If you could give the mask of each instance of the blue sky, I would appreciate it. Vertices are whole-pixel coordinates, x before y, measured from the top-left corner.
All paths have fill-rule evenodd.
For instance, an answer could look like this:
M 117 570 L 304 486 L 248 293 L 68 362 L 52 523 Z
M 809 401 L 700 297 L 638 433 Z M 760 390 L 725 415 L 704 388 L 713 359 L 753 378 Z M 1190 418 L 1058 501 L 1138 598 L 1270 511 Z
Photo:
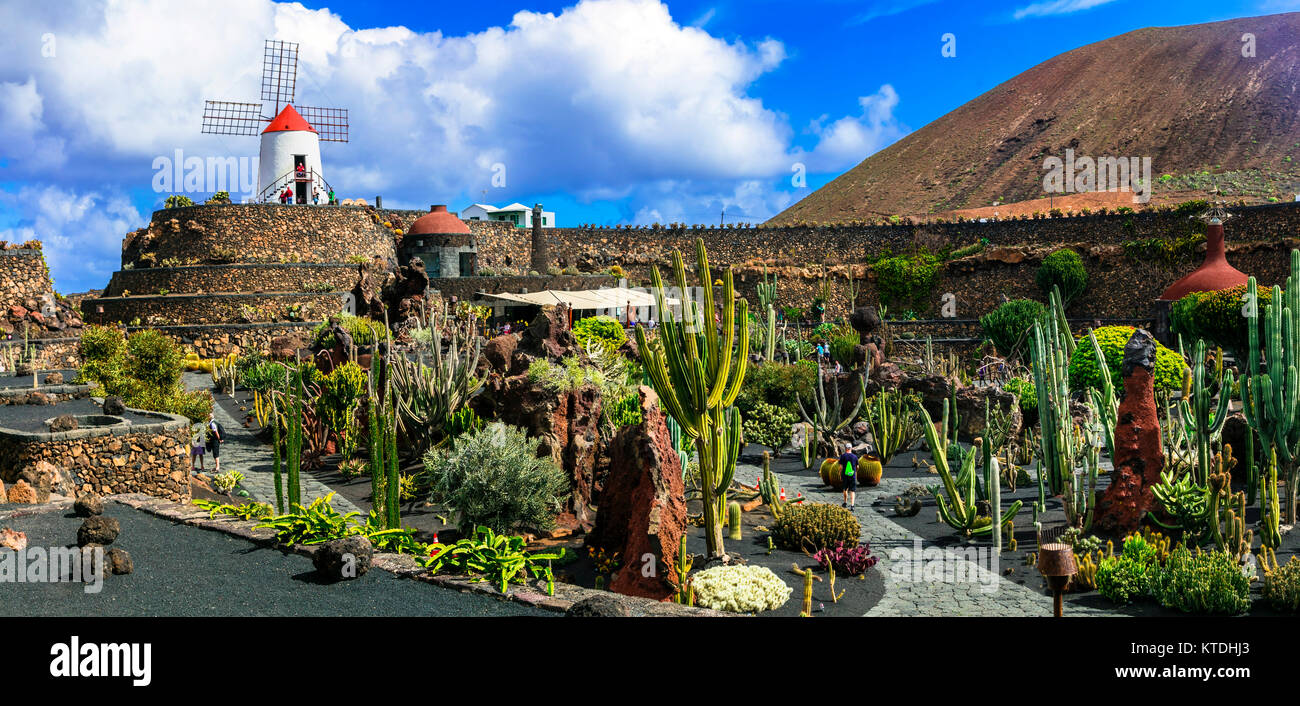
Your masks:
M 725 207 L 727 220 L 762 221 L 894 141 L 1033 65 L 1073 48 L 1142 27 L 1177 25 L 1300 10 L 1300 0 L 1144 2 L 1140 0 L 1019 0 L 1012 2 L 813 0 L 592 0 L 462 3 L 230 0 L 212 6 L 159 0 L 73 0 L 67 4 L 0 2 L 0 240 L 43 239 L 58 290 L 66 292 L 102 287 L 117 267 L 121 236 L 145 223 L 167 194 L 152 187 L 155 160 L 182 150 L 187 157 L 257 157 L 256 138 L 199 135 L 203 99 L 256 100 L 263 38 L 294 40 L 303 44 L 298 95 L 302 103 L 351 109 L 352 142 L 323 147 L 324 170 L 342 196 L 384 196 L 385 205 L 417 208 L 447 202 L 454 211 L 474 201 L 544 203 L 561 225 L 665 222 L 716 223 Z M 941 36 L 956 36 L 956 57 L 941 57 Z M 496 167 L 505 167 L 505 187 L 490 182 Z M 799 164 L 807 176 L 802 186 L 791 179 Z

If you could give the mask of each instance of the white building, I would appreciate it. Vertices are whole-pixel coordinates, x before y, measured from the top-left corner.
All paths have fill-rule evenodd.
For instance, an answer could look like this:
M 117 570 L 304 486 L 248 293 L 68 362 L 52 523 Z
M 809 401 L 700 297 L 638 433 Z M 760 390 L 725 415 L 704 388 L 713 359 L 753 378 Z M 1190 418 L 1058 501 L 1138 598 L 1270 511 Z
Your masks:
M 297 204 L 312 203 L 313 189 L 317 191 L 321 205 L 326 203 L 330 186 L 323 180 L 318 132 L 290 105 L 286 105 L 261 133 L 258 197 L 270 202 L 277 202 L 281 191 L 289 187 Z
M 532 228 L 532 208 L 516 202 L 504 207 L 498 208 L 489 204 L 473 204 L 460 211 L 460 217 L 466 220 L 501 221 L 510 222 L 519 227 Z M 546 228 L 555 227 L 555 213 L 543 210 L 541 227 Z

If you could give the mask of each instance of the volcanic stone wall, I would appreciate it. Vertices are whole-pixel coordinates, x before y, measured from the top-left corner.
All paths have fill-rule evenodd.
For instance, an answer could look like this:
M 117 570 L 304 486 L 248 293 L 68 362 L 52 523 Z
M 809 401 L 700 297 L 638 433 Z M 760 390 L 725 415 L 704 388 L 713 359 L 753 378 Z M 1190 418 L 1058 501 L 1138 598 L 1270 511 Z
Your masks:
M 38 301 L 44 295 L 49 295 L 53 290 L 53 285 L 40 248 L 24 248 L 0 249 L 0 307 L 7 308 L 16 305 L 28 308 L 27 301 Z
M 156 210 L 149 227 L 128 234 L 124 240 L 122 262 L 124 267 L 139 268 L 172 264 L 274 263 L 297 262 L 342 263 L 354 258 L 372 259 L 375 255 L 391 261 L 395 256 L 393 235 L 365 207 L 262 204 L 215 204 Z
M 827 225 L 732 227 L 555 228 L 546 231 L 558 266 L 574 265 L 587 272 L 618 264 L 625 268 L 668 262 L 673 248 L 679 249 L 693 263 L 695 238 L 704 239 L 711 263 L 720 265 L 764 261 L 773 264 L 799 265 L 859 263 L 884 255 L 908 252 L 922 245 L 935 251 L 944 246 L 960 247 L 985 241 L 990 245 L 1048 245 L 1082 242 L 1092 245 L 1113 244 L 1185 233 L 1189 230 L 1188 215 L 1168 209 L 1119 214 L 952 223 L 930 223 L 907 225 Z M 1300 202 L 1234 208 L 1227 226 L 1229 242 L 1267 242 L 1300 235 Z
M 478 256 L 479 271 L 495 274 L 509 274 L 524 275 L 528 273 L 531 250 L 530 232 L 511 223 L 500 221 L 466 221 L 474 240 Z M 399 229 L 405 232 L 415 220 L 428 212 L 415 210 L 382 209 L 377 211 L 380 221 L 390 223 L 394 229 Z
M 115 272 L 102 297 L 118 297 L 124 294 L 149 295 L 166 291 L 172 294 L 187 293 L 284 292 L 322 291 L 350 291 L 355 287 L 360 277 L 361 265 L 342 263 L 288 263 L 284 264 L 241 264 L 168 267 L 124 270 Z
M 188 476 L 190 424 L 186 418 L 175 415 L 131 410 L 136 413 L 156 418 L 157 422 L 151 423 L 82 428 L 66 432 L 28 433 L 0 428 L 0 478 L 11 481 L 21 469 L 43 459 L 74 473 L 80 492 L 95 492 L 100 494 L 141 493 L 176 501 L 188 501 L 191 496 Z
M 157 330 L 203 358 L 216 358 L 253 350 L 266 352 L 272 348 L 272 339 L 284 337 L 294 341 L 292 348 L 305 347 L 310 339 L 312 330 L 319 324 L 311 322 L 280 322 L 271 323 L 199 325 L 165 326 L 149 327 Z M 127 327 L 128 334 L 146 327 Z
M 189 324 L 260 323 L 303 321 L 321 321 L 343 310 L 346 294 L 336 293 L 290 293 L 236 294 L 204 294 L 102 298 L 83 302 L 87 322 L 104 324 L 135 321 L 153 326 L 163 326 Z

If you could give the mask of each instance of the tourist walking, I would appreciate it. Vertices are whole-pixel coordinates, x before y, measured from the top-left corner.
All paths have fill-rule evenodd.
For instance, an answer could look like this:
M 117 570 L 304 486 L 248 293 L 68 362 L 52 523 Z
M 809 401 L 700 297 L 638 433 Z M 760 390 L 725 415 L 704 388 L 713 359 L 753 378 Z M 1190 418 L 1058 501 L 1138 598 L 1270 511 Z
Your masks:
M 191 472 L 200 471 L 205 471 L 204 460 L 205 453 L 204 434 L 204 427 L 198 424 L 194 424 L 192 429 L 191 446 Z M 198 467 L 196 470 L 195 463 L 196 458 L 198 462 Z
M 224 429 L 222 425 L 215 420 L 215 413 L 210 413 L 207 428 L 208 435 L 207 446 L 212 453 L 214 462 L 214 473 L 221 473 L 219 456 L 221 443 L 224 442 Z
M 844 452 L 839 458 L 839 462 L 842 468 L 843 488 L 843 501 L 842 506 L 851 508 L 855 507 L 857 480 L 857 470 L 859 458 L 853 451 L 851 446 L 846 446 Z

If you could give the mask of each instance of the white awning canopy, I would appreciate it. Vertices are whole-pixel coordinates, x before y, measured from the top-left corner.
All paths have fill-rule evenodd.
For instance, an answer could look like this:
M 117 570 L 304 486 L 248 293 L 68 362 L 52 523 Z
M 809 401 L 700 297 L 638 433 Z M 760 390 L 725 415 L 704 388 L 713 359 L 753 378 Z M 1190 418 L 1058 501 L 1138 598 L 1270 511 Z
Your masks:
M 631 289 L 608 288 L 601 289 L 569 291 L 549 290 L 527 293 L 508 293 L 484 294 L 485 297 L 499 299 L 520 304 L 540 306 L 547 305 L 565 304 L 577 311 L 585 310 L 620 309 L 630 306 L 637 307 L 650 307 L 656 305 L 655 297 L 647 292 Z M 670 307 L 679 305 L 677 299 L 665 298 L 665 304 Z

